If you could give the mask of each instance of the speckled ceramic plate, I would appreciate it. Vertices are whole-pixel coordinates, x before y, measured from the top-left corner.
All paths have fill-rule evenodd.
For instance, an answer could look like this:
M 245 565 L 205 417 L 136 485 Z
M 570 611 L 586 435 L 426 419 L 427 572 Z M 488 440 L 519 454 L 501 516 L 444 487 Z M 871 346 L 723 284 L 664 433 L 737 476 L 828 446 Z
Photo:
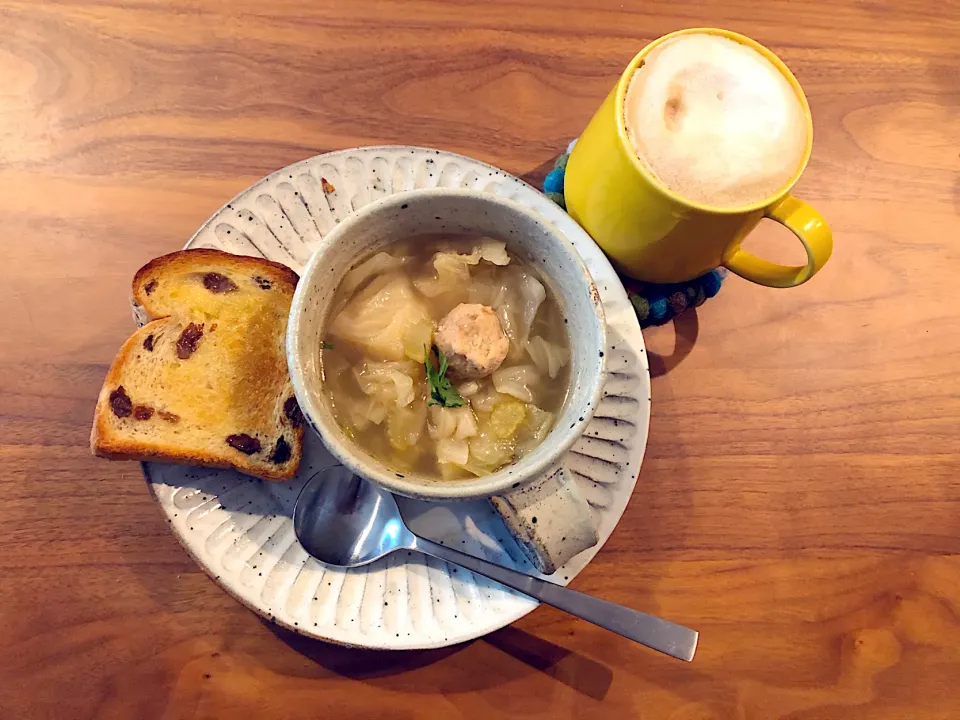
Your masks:
M 316 471 L 334 462 L 317 436 L 308 431 L 303 463 L 296 479 L 286 484 L 262 482 L 233 472 L 155 463 L 144 463 L 148 483 L 178 539 L 203 569 L 237 599 L 266 618 L 303 634 L 347 645 L 386 649 L 430 648 L 467 641 L 503 627 L 534 609 L 537 602 L 467 571 L 411 553 L 398 553 L 363 568 L 347 570 L 325 566 L 309 557 L 293 535 L 292 506 L 304 482 Z M 266 257 L 300 270 L 323 235 L 352 212 L 378 197 L 424 187 L 469 187 L 506 196 L 544 215 L 576 245 L 600 290 L 608 324 L 609 381 L 596 415 L 565 461 L 597 516 L 601 542 L 562 567 L 551 579 L 565 585 L 592 559 L 616 526 L 632 494 L 646 445 L 650 405 L 649 371 L 640 327 L 616 273 L 590 237 L 558 206 L 529 185 L 485 163 L 442 151 L 396 145 L 345 150 L 310 158 L 267 176 L 225 205 L 201 227 L 187 245 Z M 400 499 L 404 514 L 414 531 L 502 564 L 533 572 L 532 568 L 487 501 L 444 504 Z

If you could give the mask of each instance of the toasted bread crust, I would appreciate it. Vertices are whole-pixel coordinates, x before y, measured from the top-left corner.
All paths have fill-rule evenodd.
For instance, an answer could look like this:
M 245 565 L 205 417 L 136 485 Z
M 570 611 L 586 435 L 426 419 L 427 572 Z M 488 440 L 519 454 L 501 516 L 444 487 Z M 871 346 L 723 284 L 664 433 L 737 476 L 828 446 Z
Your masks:
M 151 307 L 150 297 L 144 289 L 151 276 L 165 272 L 174 272 L 181 270 L 189 272 L 197 270 L 197 266 L 206 263 L 229 266 L 243 272 L 255 272 L 265 275 L 286 287 L 292 295 L 299 280 L 298 274 L 288 267 L 279 263 L 265 259 L 231 254 L 218 250 L 206 248 L 197 248 L 178 251 L 155 258 L 139 269 L 133 278 L 131 296 L 134 304 L 144 309 L 151 319 L 162 316 Z
M 111 423 L 110 394 L 122 383 L 124 372 L 149 335 L 158 334 L 172 322 L 168 314 L 157 317 L 151 310 L 150 297 L 142 290 L 150 278 L 161 274 L 202 272 L 206 264 L 235 269 L 242 273 L 252 273 L 270 280 L 278 290 L 292 296 L 299 278 L 295 272 L 280 264 L 261 259 L 231 255 L 217 250 L 200 249 L 180 251 L 154 259 L 136 273 L 132 286 L 134 303 L 142 307 L 149 321 L 130 336 L 120 349 L 107 374 L 97 402 L 90 441 L 93 454 L 107 459 L 152 460 L 233 469 L 243 473 L 270 480 L 283 481 L 291 479 L 297 471 L 302 455 L 304 428 L 293 424 L 284 425 L 284 432 L 291 437 L 290 458 L 282 464 L 272 465 L 262 459 L 249 459 L 226 448 L 222 453 L 185 449 L 174 444 L 146 443 L 121 435 Z

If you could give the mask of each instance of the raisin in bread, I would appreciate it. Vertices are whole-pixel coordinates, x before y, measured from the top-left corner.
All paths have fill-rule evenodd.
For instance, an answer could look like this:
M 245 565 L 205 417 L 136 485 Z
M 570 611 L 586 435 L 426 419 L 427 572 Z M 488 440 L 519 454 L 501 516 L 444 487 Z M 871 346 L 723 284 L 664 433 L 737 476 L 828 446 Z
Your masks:
M 198 248 L 174 253 L 153 260 L 135 274 L 132 290 L 135 313 L 143 324 L 122 347 L 109 371 L 97 403 L 90 445 L 96 455 L 113 459 L 157 460 L 235 469 L 263 479 L 282 480 L 292 478 L 301 460 L 303 437 L 302 419 L 289 379 L 284 347 L 289 309 L 299 276 L 287 267 L 269 261 Z

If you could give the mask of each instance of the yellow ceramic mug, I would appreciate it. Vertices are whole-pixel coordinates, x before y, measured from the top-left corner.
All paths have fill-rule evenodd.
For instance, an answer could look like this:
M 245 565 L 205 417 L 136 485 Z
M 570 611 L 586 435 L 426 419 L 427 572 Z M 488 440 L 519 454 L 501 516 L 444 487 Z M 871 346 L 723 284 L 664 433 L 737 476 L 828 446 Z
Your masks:
M 826 263 L 832 251 L 832 233 L 822 216 L 810 206 L 788 194 L 805 167 L 812 149 L 812 120 L 807 102 L 800 85 L 784 63 L 767 48 L 740 34 L 713 28 L 693 28 L 666 35 L 649 44 L 632 60 L 575 145 L 565 170 L 564 189 L 567 210 L 589 233 L 620 269 L 637 279 L 658 283 L 686 281 L 722 264 L 748 280 L 772 287 L 791 287 L 807 281 Z M 668 39 L 691 33 L 706 33 L 724 36 L 758 51 L 772 62 L 791 84 L 802 103 L 806 119 L 808 139 L 801 164 L 785 187 L 762 202 L 737 208 L 710 207 L 689 200 L 673 192 L 651 175 L 637 156 L 626 132 L 623 107 L 630 80 L 651 50 Z M 805 266 L 786 266 L 766 261 L 739 248 L 743 239 L 766 216 L 788 227 L 802 243 L 808 257 Z

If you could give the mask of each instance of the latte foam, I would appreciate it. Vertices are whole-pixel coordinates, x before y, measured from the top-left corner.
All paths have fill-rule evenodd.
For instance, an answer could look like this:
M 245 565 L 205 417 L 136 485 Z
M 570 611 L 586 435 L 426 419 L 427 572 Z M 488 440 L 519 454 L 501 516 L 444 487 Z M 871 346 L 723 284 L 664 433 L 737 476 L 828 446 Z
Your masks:
M 785 187 L 802 163 L 809 134 L 803 102 L 776 66 L 756 50 L 723 36 L 701 33 L 678 36 L 656 47 L 631 78 L 624 104 L 624 118 L 628 135 L 636 153 L 650 172 L 672 191 L 693 202 L 732 209 L 761 201 Z

